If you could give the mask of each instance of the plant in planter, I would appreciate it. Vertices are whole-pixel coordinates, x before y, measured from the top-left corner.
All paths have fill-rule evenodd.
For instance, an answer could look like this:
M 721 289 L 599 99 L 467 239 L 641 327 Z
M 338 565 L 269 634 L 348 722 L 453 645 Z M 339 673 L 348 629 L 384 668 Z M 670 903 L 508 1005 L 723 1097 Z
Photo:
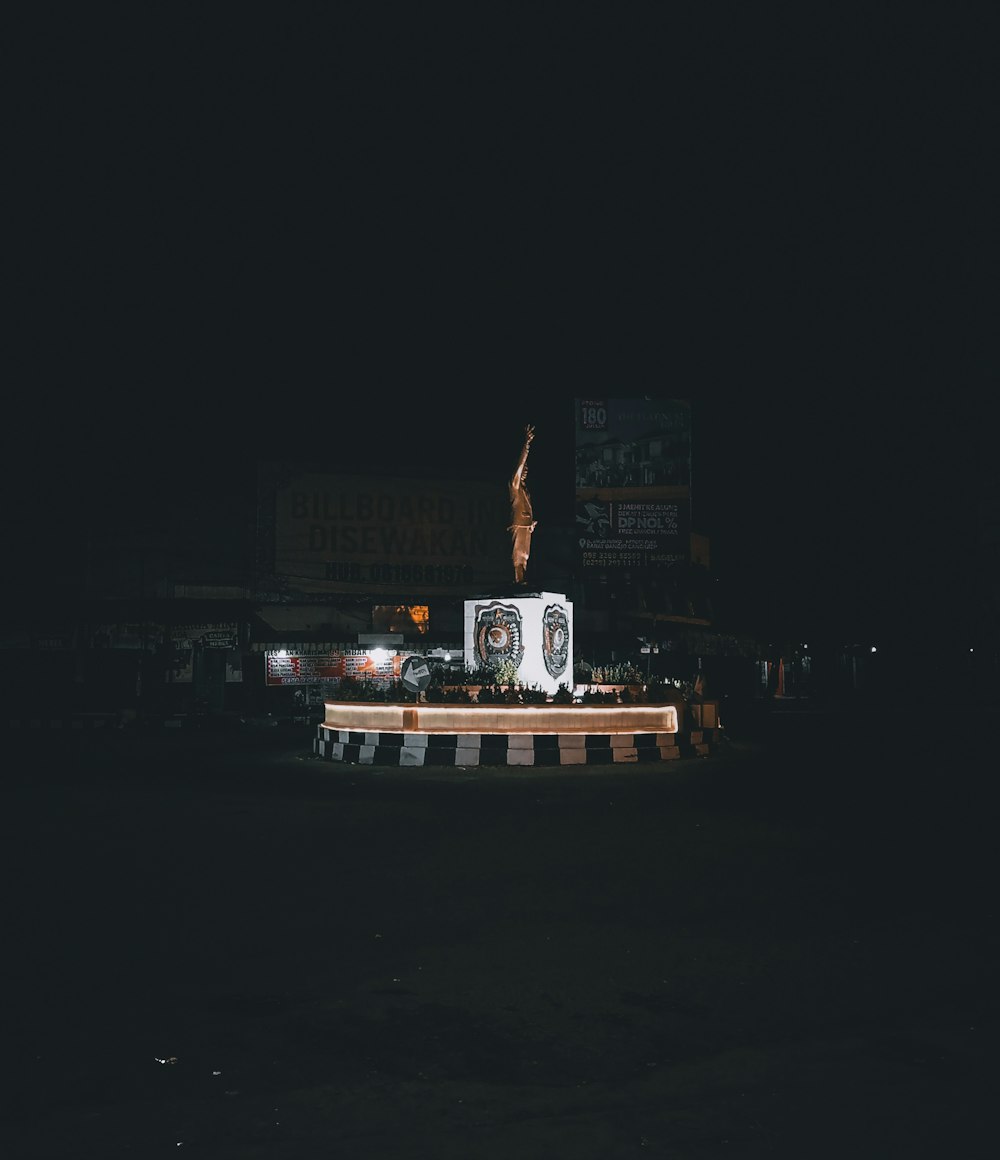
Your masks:
M 512 686 L 518 684 L 518 665 L 513 661 L 509 659 L 503 659 L 496 666 L 493 671 L 493 679 L 496 684 Z
M 561 705 L 574 703 L 574 698 L 572 690 L 564 683 L 560 683 L 556 691 L 552 696 L 552 703 Z
M 633 685 L 624 687 L 621 691 L 620 696 L 620 700 L 622 704 L 640 704 L 647 703 L 648 699 L 647 693 L 642 686 Z
M 496 679 L 494 670 L 487 666 L 480 665 L 466 674 L 464 684 L 468 686 L 485 686 L 492 685 Z
M 636 666 L 630 662 L 619 662 L 593 668 L 592 683 L 609 684 L 642 684 L 645 678 Z
M 597 690 L 591 691 L 589 690 L 583 693 L 583 704 L 613 704 L 618 703 L 618 699 L 614 691 L 609 691 Z

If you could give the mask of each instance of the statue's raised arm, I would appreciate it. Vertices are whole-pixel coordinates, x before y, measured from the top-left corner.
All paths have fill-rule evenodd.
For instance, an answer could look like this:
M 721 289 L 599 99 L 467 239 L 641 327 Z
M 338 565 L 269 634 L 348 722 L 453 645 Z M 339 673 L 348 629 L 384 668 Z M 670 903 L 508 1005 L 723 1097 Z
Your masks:
M 525 484 L 527 473 L 527 460 L 530 446 L 534 438 L 534 426 L 530 424 L 525 427 L 525 437 L 519 458 L 509 484 L 509 493 L 511 509 L 511 523 L 508 530 L 512 532 L 512 558 L 516 583 L 523 583 L 525 571 L 530 552 L 530 539 L 537 523 L 532 516 L 531 500 Z
M 525 428 L 525 436 L 522 448 L 511 482 L 511 486 L 517 486 L 523 483 L 523 477 L 527 470 L 526 466 L 529 449 L 534 437 L 534 426 L 529 424 Z

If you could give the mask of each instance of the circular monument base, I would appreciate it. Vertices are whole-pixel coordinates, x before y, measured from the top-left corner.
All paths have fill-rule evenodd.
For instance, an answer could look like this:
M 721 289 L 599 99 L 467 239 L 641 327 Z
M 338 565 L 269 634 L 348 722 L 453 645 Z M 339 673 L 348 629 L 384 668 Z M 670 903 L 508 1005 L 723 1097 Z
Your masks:
M 379 703 L 328 701 L 313 744 L 314 753 L 328 760 L 357 764 L 401 766 L 558 766 L 668 761 L 683 756 L 676 704 L 651 705 L 399 705 Z

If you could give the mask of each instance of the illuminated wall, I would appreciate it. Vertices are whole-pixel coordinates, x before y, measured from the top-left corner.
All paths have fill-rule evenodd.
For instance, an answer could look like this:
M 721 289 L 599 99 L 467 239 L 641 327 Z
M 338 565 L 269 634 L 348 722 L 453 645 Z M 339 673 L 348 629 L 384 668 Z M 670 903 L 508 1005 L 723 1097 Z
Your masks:
M 501 672 L 510 666 L 516 666 L 516 682 L 529 687 L 536 686 L 552 694 L 563 684 L 573 688 L 573 604 L 561 593 L 541 592 L 513 598 L 466 600 L 464 606 L 464 654 L 467 671 L 488 667 Z

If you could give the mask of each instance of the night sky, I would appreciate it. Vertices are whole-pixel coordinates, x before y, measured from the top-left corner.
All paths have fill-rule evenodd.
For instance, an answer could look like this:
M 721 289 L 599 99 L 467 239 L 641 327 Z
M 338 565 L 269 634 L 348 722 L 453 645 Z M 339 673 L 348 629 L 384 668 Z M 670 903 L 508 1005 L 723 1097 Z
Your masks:
M 986 9 L 943 8 L 911 26 L 853 25 L 841 8 L 809 24 L 741 27 L 719 14 L 698 24 L 685 5 L 593 10 L 552 4 L 406 16 L 350 4 L 308 13 L 202 18 L 116 12 L 113 27 L 85 10 L 23 28 L 15 70 L 12 360 L 7 402 L 8 536 L 18 585 L 71 570 L 84 527 L 138 536 L 160 525 L 218 553 L 233 536 L 261 458 L 300 457 L 342 469 L 506 479 L 526 422 L 536 423 L 532 491 L 540 519 L 570 521 L 574 397 L 655 395 L 693 401 L 693 527 L 712 536 L 713 565 L 765 606 L 809 628 L 903 635 L 924 615 L 964 631 L 972 620 L 978 495 L 993 482 L 988 402 L 996 387 L 997 35 Z

